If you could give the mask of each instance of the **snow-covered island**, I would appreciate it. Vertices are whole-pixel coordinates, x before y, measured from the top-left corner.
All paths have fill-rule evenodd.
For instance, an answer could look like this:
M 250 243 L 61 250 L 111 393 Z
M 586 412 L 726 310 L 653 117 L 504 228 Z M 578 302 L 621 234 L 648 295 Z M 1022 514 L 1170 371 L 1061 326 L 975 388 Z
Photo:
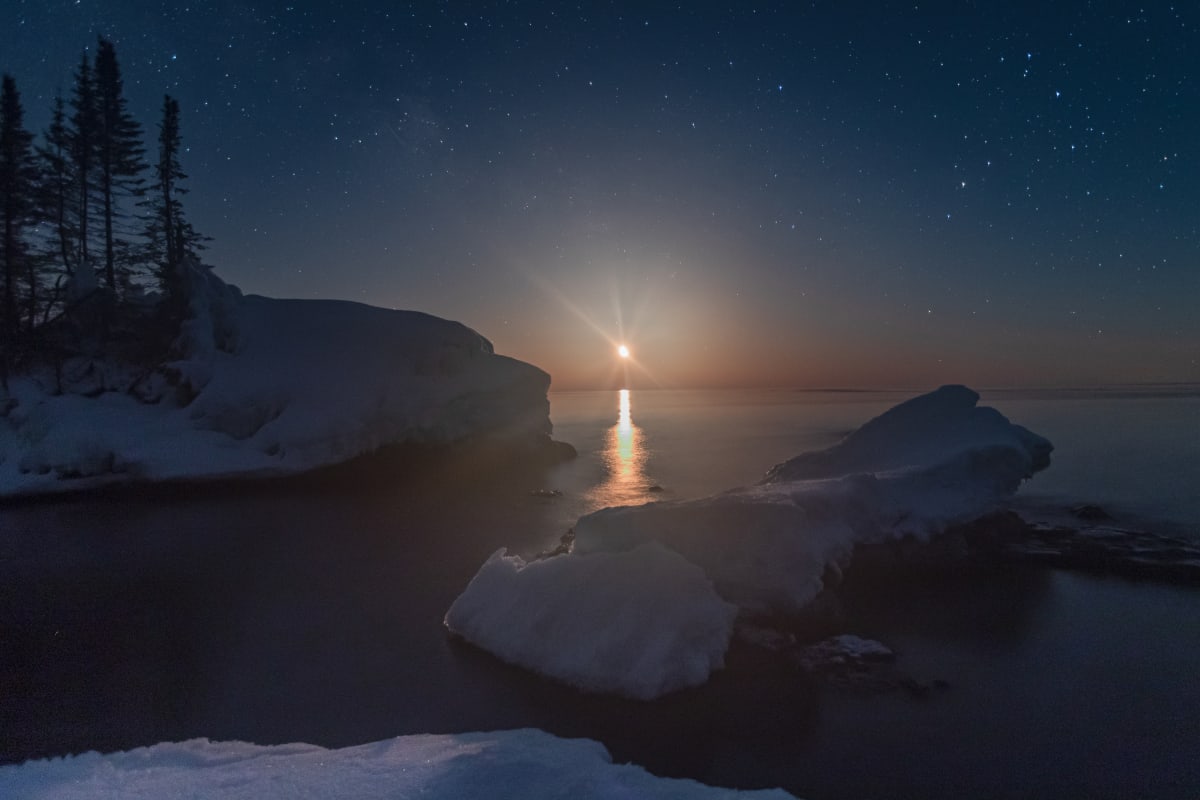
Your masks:
M 200 265 L 188 269 L 190 309 L 169 358 L 150 365 L 79 353 L 9 378 L 7 393 L 0 389 L 0 496 L 63 492 L 125 482 L 291 475 L 402 444 L 450 444 L 487 438 L 518 449 L 550 449 L 549 375 L 532 365 L 494 353 L 491 342 L 466 326 L 419 312 L 389 310 L 346 301 L 274 299 L 245 295 Z
M 969 522 L 999 508 L 1024 480 L 1049 465 L 1050 442 L 1003 417 L 996 409 L 977 406 L 979 395 L 964 386 L 947 386 L 894 407 L 826 450 L 803 454 L 771 469 L 761 484 L 698 499 L 602 509 L 578 520 L 570 552 L 528 562 L 501 549 L 491 556 L 445 615 L 447 629 L 505 660 L 582 689 L 648 699 L 705 682 L 723 663 L 739 617 L 801 614 L 826 586 L 837 582 L 856 546 L 903 538 L 926 540 L 953 525 Z

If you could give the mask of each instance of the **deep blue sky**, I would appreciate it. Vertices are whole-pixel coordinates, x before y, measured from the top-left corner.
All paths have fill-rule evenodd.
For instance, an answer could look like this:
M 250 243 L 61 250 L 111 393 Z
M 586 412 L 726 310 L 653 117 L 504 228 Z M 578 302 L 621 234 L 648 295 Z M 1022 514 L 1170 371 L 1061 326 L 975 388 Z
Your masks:
M 73 66 L 99 33 L 115 41 L 132 108 L 152 136 L 163 91 L 179 98 L 191 191 L 186 205 L 197 228 L 214 238 L 206 260 L 245 291 L 280 296 L 344 298 L 458 318 L 492 339 L 499 351 L 540 364 L 562 388 L 603 384 L 615 368 L 610 339 L 628 338 L 648 385 L 926 386 L 951 380 L 980 386 L 1093 384 L 1133 381 L 1200 381 L 1200 9 L 1193 3 L 726 3 L 280 3 L 0 1 L 0 67 L 17 78 L 31 129 L 43 128 L 56 87 L 69 91 Z

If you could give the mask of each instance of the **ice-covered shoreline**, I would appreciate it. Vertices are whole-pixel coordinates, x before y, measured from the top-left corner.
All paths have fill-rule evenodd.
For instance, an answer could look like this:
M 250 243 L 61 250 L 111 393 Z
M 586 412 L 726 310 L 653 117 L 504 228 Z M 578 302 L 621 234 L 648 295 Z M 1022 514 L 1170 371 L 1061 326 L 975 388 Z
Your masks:
M 532 365 L 495 354 L 490 341 L 464 325 L 417 312 L 389 310 L 346 301 L 275 299 L 245 295 L 200 266 L 190 273 L 194 288 L 191 314 L 176 345 L 178 359 L 147 370 L 100 357 L 74 356 L 55 373 L 48 367 L 10 380 L 8 393 L 0 398 L 0 496 L 51 494 L 115 484 L 291 475 L 346 461 L 396 444 L 451 444 L 487 438 L 517 448 L 535 449 L 550 445 L 549 375 Z
M 744 797 L 782 800 L 793 796 L 780 790 L 742 791 L 710 787 L 691 780 L 659 778 L 634 765 L 614 764 L 605 747 L 589 739 L 563 739 L 539 730 L 527 729 L 489 733 L 407 736 L 334 750 L 305 744 L 263 746 L 239 742 L 212 742 L 203 739 L 164 744 L 113 754 L 91 753 L 0 767 L 0 795 L 13 800 L 47 796 L 63 800 L 109 796 L 127 798 L 198 797 L 257 800 L 344 797 L 360 800 L 420 796 L 431 800 L 492 797 L 605 799 L 615 797 L 673 798 L 677 800 Z

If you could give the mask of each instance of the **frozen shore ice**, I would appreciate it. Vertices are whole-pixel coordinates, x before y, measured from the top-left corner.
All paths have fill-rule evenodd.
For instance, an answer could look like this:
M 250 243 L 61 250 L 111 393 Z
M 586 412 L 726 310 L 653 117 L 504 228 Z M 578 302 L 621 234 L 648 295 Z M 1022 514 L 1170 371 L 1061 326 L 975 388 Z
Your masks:
M 628 648 L 621 662 L 631 663 L 662 634 L 664 609 L 676 604 L 670 615 L 697 624 L 687 608 L 692 599 L 653 591 L 654 572 L 640 565 L 648 544 L 658 544 L 702 570 L 720 598 L 747 614 L 794 614 L 804 609 L 823 590 L 828 574 L 837 574 L 849 561 L 857 544 L 909 537 L 925 540 L 954 524 L 971 521 L 1002 506 L 1024 480 L 1049 465 L 1050 442 L 1009 421 L 995 409 L 977 407 L 978 394 L 963 386 L 947 386 L 901 404 L 868 422 L 831 448 L 801 455 L 772 469 L 762 483 L 698 499 L 609 508 L 584 516 L 575 524 L 573 550 L 543 562 L 537 572 L 511 570 L 505 581 L 473 581 L 468 605 L 457 604 L 445 621 L 450 630 L 508 660 L 585 689 L 608 685 L 619 693 L 646 699 L 648 686 L 671 687 L 665 676 L 680 666 L 660 661 L 660 674 L 648 673 L 623 681 L 615 675 L 580 680 L 568 665 L 584 656 L 574 649 L 598 638 L 610 649 Z M 572 605 L 588 601 L 570 596 L 590 590 L 568 579 L 535 582 L 535 575 L 585 573 L 591 563 L 604 563 L 609 571 L 620 565 L 630 572 L 608 578 L 624 587 L 620 613 L 605 614 L 602 596 L 574 638 L 548 653 L 528 622 L 513 614 L 498 618 L 488 610 L 514 606 L 513 596 L 536 595 L 545 608 L 538 616 L 539 626 L 556 625 L 556 608 L 569 617 Z M 676 657 L 700 664 L 698 653 L 682 650 Z M 706 661 L 714 670 L 723 662 L 705 650 Z M 491 561 L 481 572 L 496 569 Z
M 588 739 L 562 739 L 536 729 L 450 735 L 412 735 L 335 750 L 304 744 L 262 746 L 240 742 L 212 742 L 202 739 L 156 745 L 115 754 L 87 754 L 0 767 L 0 795 L 8 800 L 120 798 L 128 800 L 175 797 L 200 797 L 224 800 L 304 800 L 308 798 L 352 797 L 358 800 L 422 797 L 428 800 L 505 797 L 533 800 L 568 798 L 583 800 L 628 797 L 686 800 L 747 798 L 783 800 L 792 796 L 780 790 L 740 791 L 711 787 L 690 780 L 658 778 L 638 766 L 614 764 L 604 746 Z

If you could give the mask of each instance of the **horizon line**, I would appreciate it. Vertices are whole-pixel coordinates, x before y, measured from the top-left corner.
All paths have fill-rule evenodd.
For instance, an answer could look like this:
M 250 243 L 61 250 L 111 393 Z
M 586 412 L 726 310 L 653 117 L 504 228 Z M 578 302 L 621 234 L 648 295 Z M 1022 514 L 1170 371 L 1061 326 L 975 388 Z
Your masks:
M 909 385 L 903 386 L 852 387 L 839 386 L 815 387 L 781 384 L 713 385 L 649 386 L 642 387 L 628 386 L 609 386 L 554 388 L 552 383 L 548 393 L 605 392 L 626 390 L 635 391 L 726 391 L 771 390 L 805 393 L 872 393 L 917 391 L 926 392 L 948 385 L 962 385 L 979 392 L 1034 391 L 1063 391 L 1074 392 L 1122 389 L 1193 389 L 1200 393 L 1200 381 L 1147 381 L 1143 382 L 1117 382 L 1098 384 L 1080 384 L 1076 385 L 1058 384 L 1007 385 L 974 387 L 964 383 L 940 383 L 934 387 Z

